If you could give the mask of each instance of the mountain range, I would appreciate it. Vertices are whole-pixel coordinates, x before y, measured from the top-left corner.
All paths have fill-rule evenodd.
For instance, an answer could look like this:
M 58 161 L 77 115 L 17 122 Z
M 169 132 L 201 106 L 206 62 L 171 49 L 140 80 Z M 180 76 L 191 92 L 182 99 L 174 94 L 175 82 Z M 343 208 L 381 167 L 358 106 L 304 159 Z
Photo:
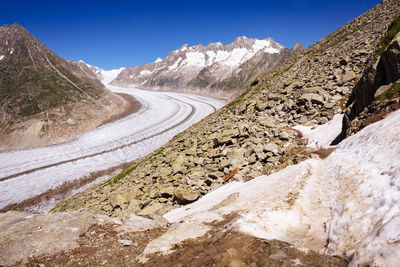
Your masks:
M 211 43 L 206 46 L 201 45 L 190 46 L 186 44 L 176 50 L 169 52 L 167 56 L 163 59 L 158 58 L 155 62 L 148 64 L 132 67 L 125 68 L 111 83 L 113 85 L 136 88 L 141 88 L 153 90 L 164 90 L 197 93 L 207 95 L 225 98 L 232 100 L 249 86 L 256 76 L 277 66 L 289 57 L 303 50 L 302 45 L 298 43 L 293 49 L 288 49 L 277 43 L 271 38 L 260 40 L 243 36 L 236 38 L 231 44 L 223 45 L 221 42 Z

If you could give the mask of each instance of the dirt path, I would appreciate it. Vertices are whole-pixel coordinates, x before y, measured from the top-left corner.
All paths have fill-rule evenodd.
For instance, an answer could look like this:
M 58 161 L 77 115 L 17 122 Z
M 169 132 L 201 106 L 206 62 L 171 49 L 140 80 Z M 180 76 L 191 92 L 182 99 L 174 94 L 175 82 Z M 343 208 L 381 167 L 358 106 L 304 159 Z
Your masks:
M 168 229 L 164 227 L 148 231 L 119 233 L 113 225 L 95 225 L 79 238 L 79 247 L 52 255 L 44 255 L 28 259 L 28 266 L 77 266 L 184 266 L 197 267 L 204 266 L 236 266 L 240 267 L 249 266 L 303 266 L 342 267 L 347 266 L 347 262 L 341 258 L 319 254 L 312 251 L 300 250 L 288 243 L 276 240 L 266 240 L 247 235 L 230 229 L 225 223 L 214 225 L 214 230 L 199 238 L 187 240 L 175 246 L 173 254 L 163 255 L 158 253 L 149 255 L 146 262 L 141 261 L 143 252 L 148 243 L 164 233 Z

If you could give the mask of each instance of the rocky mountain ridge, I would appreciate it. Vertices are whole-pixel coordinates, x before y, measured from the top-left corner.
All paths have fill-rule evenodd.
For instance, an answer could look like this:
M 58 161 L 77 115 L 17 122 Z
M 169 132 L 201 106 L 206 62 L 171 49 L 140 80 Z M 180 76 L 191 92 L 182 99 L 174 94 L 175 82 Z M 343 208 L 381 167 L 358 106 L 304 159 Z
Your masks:
M 206 46 L 200 45 L 190 46 L 186 44 L 177 50 L 168 53 L 167 57 L 161 60 L 159 59 L 153 63 L 127 68 L 120 73 L 111 84 L 126 87 L 134 87 L 155 90 L 166 90 L 190 92 L 221 97 L 232 99 L 242 91 L 242 88 L 249 86 L 252 79 L 262 72 L 277 66 L 281 63 L 288 57 L 297 52 L 302 51 L 302 47 L 299 43 L 294 49 L 287 49 L 270 38 L 263 40 L 248 38 L 243 36 L 235 39 L 233 43 L 225 45 L 219 42 L 210 44 Z
M 40 145 L 52 144 L 70 139 L 97 126 L 122 112 L 120 106 L 128 106 L 124 99 L 108 91 L 91 70 L 84 64 L 80 64 L 60 58 L 20 25 L 19 24 L 0 26 L 0 133 L 2 137 L 0 143 L 0 150 L 32 147 Z M 86 109 L 86 114 L 79 112 L 82 108 Z M 96 114 L 101 110 L 105 116 Z

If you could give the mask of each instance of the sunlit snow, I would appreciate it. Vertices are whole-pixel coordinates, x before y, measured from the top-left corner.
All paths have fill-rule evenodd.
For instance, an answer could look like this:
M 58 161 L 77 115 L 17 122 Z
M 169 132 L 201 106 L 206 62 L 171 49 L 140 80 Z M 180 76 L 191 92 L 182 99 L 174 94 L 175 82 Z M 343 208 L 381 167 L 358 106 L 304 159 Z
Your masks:
M 349 266 L 397 266 L 400 255 L 400 163 L 400 111 L 396 111 L 383 120 L 368 126 L 355 135 L 343 141 L 327 159 L 310 159 L 267 176 L 260 176 L 246 183 L 231 182 L 213 191 L 194 203 L 167 213 L 164 217 L 170 222 L 190 221 L 199 214 L 208 213 L 222 215 L 234 212 L 241 216 L 232 225 L 246 233 L 262 238 L 283 240 L 294 244 L 298 247 L 335 255 L 346 255 L 351 261 Z M 326 127 L 321 133 L 328 131 Z M 152 241 L 154 246 L 157 239 Z
M 339 135 L 342 129 L 342 125 L 343 115 L 341 114 L 336 114 L 331 121 L 327 123 L 322 125 L 310 126 L 304 126 L 300 125 L 293 127 L 295 129 L 301 132 L 304 138 L 308 139 L 308 147 L 328 147 L 333 140 Z
M 186 54 L 186 59 L 183 61 L 189 66 L 205 66 L 205 57 L 203 53 L 199 52 L 189 52 L 187 53 Z
M 142 70 L 142 72 L 141 70 L 139 74 L 142 75 L 148 75 L 152 73 L 150 70 Z
M 213 64 L 216 56 L 216 53 L 213 51 L 206 51 L 206 53 L 208 57 L 207 62 L 207 66 L 209 66 Z
M 252 47 L 253 47 L 254 50 L 257 51 L 261 49 L 266 47 L 270 47 L 270 41 L 268 40 L 255 40 L 255 42 Z
M 169 65 L 169 70 L 173 70 L 177 68 L 179 64 L 182 60 L 182 58 L 178 58 L 174 64 L 170 66 Z

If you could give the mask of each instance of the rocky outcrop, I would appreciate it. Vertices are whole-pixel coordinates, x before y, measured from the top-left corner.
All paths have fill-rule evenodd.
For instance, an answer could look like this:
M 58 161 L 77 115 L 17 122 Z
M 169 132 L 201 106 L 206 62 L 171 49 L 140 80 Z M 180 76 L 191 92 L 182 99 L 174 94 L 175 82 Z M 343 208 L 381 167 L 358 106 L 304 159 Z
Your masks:
M 153 90 L 167 90 L 196 93 L 224 98 L 233 99 L 249 86 L 256 76 L 283 63 L 285 59 L 296 53 L 302 52 L 303 48 L 299 43 L 292 49 L 285 48 L 270 38 L 264 40 L 242 37 L 237 37 L 233 43 L 226 45 L 219 43 L 212 43 L 206 46 L 198 45 L 190 47 L 186 44 L 177 50 L 170 52 L 164 60 L 160 59 L 153 63 L 144 65 L 126 68 L 118 76 L 112 83 L 114 85 L 129 87 L 143 88 Z
M 349 99 L 346 105 L 346 111 L 343 120 L 343 128 L 341 134 L 334 140 L 333 144 L 336 144 L 345 138 L 357 132 L 357 131 L 371 123 L 381 119 L 388 113 L 399 108 L 398 102 L 400 77 L 400 17 L 397 17 L 389 27 L 387 33 L 382 38 L 375 54 L 364 73 L 355 86 Z

